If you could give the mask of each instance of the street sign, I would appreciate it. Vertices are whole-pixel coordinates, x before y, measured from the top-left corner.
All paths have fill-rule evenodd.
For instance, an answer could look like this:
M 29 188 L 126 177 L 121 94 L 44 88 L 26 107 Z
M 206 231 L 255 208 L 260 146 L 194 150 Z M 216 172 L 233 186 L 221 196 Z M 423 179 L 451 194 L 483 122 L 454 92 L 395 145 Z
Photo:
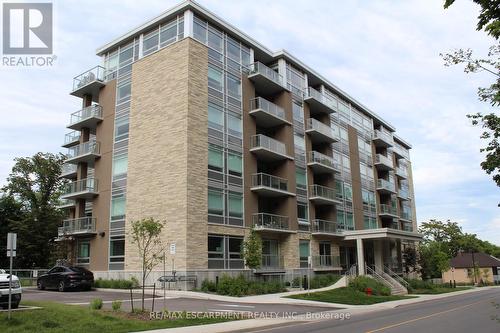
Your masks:
M 174 243 L 170 244 L 170 253 L 171 255 L 175 255 L 176 251 L 176 245 L 177 244 Z
M 17 234 L 15 233 L 8 233 L 7 236 L 7 255 L 9 258 L 12 254 L 12 256 L 16 256 L 17 240 Z

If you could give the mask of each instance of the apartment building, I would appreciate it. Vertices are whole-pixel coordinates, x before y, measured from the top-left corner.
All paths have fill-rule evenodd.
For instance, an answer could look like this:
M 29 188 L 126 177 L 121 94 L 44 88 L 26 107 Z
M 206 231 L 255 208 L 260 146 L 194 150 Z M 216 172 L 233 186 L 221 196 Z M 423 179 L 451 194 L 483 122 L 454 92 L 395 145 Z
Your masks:
M 393 126 L 288 52 L 272 51 L 193 1 L 187 1 L 98 49 L 102 64 L 75 77 L 71 94 L 81 99 L 83 108 L 71 114 L 64 144 L 69 153 L 61 176 L 70 180 L 61 199 L 61 208 L 67 210 L 68 217 L 59 229 L 59 239 L 67 244 L 69 259 L 94 271 L 97 275 L 118 276 L 139 271 L 141 267 L 136 249 L 127 236 L 131 221 L 151 217 L 166 222 L 163 239 L 166 246 L 175 245 L 175 254 L 167 253 L 167 270 L 213 278 L 222 272 L 253 274 L 280 274 L 311 269 L 315 272 L 339 272 L 357 264 L 361 275 L 366 268 L 385 267 L 401 272 L 404 264 L 403 251 L 422 238 L 417 232 L 409 144 L 396 134 Z M 263 240 L 261 267 L 254 272 L 246 268 L 239 249 L 251 228 L 255 228 Z

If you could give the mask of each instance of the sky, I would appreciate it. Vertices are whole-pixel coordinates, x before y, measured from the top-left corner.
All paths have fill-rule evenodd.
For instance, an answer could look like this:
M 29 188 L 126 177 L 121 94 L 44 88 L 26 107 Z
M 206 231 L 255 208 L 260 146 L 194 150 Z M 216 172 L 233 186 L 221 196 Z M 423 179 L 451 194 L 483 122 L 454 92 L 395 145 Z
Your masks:
M 432 0 L 322 1 L 274 0 L 230 1 L 198 0 L 199 3 L 272 50 L 285 49 L 395 126 L 398 135 L 413 145 L 411 152 L 418 223 L 433 219 L 458 221 L 463 230 L 500 245 L 500 189 L 479 166 L 484 157 L 478 150 L 487 143 L 479 139 L 482 130 L 469 124 L 465 114 L 494 111 L 489 105 L 477 100 L 477 87 L 489 85 L 493 78 L 485 73 L 466 75 L 461 67 L 445 67 L 439 54 L 455 49 L 471 47 L 478 55 L 485 55 L 494 41 L 484 33 L 475 30 L 479 8 L 469 0 L 458 0 L 450 9 L 444 10 L 441 1 Z M 55 0 L 54 5 L 54 52 L 58 58 L 53 68 L 0 69 L 0 186 L 4 184 L 16 157 L 30 156 L 38 152 L 60 152 L 70 114 L 80 108 L 80 99 L 69 95 L 73 77 L 101 62 L 95 54 L 97 48 L 176 5 L 180 1 L 166 0 L 121 0 L 93 1 Z

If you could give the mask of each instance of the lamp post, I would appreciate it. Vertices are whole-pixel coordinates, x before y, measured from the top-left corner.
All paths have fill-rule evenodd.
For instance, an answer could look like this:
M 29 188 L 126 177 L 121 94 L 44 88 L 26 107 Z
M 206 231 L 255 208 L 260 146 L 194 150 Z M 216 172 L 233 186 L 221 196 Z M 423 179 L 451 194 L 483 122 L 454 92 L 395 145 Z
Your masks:
M 477 284 L 476 269 L 474 253 L 473 249 L 471 252 L 472 258 L 472 264 L 473 268 L 474 284 Z

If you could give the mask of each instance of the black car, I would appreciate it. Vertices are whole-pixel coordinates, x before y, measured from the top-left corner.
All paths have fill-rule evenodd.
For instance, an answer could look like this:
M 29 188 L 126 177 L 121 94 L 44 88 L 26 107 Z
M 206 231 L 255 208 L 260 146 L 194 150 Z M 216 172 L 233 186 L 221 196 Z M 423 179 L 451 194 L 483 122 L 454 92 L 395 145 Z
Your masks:
M 84 290 L 90 290 L 94 281 L 94 277 L 92 272 L 82 267 L 64 266 L 55 266 L 45 274 L 41 275 L 37 280 L 37 286 L 39 290 L 50 289 L 56 289 L 62 292 L 68 289 L 76 288 L 80 288 Z

